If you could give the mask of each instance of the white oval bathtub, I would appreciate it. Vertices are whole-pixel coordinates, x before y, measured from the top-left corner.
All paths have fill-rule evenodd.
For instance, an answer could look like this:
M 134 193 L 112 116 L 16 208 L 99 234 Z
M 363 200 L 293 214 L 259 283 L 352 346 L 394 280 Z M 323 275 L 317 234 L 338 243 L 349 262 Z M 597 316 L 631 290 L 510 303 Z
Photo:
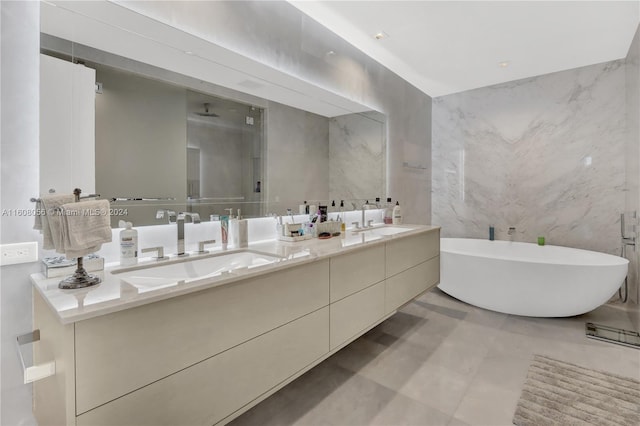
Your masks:
M 628 260 L 620 257 L 602 253 L 564 247 L 515 242 L 454 238 L 441 238 L 441 279 L 438 287 L 448 294 L 464 302 L 494 311 L 517 315 L 541 317 L 562 317 L 578 315 L 592 310 L 608 301 L 619 288 L 627 274 Z

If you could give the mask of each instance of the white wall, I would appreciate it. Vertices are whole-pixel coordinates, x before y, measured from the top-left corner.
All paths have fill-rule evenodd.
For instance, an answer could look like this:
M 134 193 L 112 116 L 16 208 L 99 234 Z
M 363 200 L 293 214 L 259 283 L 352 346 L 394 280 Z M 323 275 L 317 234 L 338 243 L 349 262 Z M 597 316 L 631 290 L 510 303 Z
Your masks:
M 0 152 L 1 170 L 0 193 L 0 209 L 34 209 L 28 198 L 37 196 L 39 189 L 39 2 L 1 1 L 0 6 L 0 69 L 1 115 Z M 0 321 L 1 325 L 0 412 L 0 425 L 31 425 L 36 423 L 31 412 L 31 387 L 23 384 L 21 370 L 13 342 L 17 334 L 31 330 L 32 324 L 31 296 L 32 290 L 28 275 L 39 270 L 37 263 L 0 267 Z M 33 220 L 9 215 L 0 217 L 0 244 L 39 240 L 37 233 L 32 230 Z

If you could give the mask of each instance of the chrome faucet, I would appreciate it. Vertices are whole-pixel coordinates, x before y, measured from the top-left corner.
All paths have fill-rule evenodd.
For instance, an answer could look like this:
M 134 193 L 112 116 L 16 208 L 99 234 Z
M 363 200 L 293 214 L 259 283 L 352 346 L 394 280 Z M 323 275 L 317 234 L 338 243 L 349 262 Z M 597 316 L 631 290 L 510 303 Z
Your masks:
M 200 223 L 200 218 L 198 213 L 184 212 L 179 212 L 176 219 L 177 227 L 177 256 L 188 256 L 185 252 L 184 224 L 186 217 L 190 217 L 192 222 L 192 223 L 196 224 Z
M 367 210 L 371 208 L 375 209 L 378 206 L 376 204 L 370 203 L 369 204 L 368 200 L 361 206 L 362 212 L 362 218 L 361 225 L 362 223 L 362 228 L 365 228 L 372 227 L 371 223 L 367 224 L 365 220 L 365 210 Z
M 176 220 L 176 215 L 175 211 L 170 210 L 166 209 L 158 209 L 156 215 L 156 219 L 160 219 L 164 218 L 166 212 L 168 219 L 169 223 L 175 222 Z

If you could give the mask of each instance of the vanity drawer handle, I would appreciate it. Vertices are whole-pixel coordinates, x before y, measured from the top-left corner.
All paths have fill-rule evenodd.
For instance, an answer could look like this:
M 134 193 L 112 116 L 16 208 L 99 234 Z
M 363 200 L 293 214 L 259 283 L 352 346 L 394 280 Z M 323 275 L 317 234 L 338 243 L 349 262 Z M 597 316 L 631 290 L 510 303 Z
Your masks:
M 23 372 L 23 377 L 24 385 L 53 375 L 55 375 L 56 369 L 55 364 L 55 360 L 36 365 L 26 366 L 24 356 L 22 352 L 22 346 L 40 341 L 40 330 L 37 329 L 31 332 L 23 334 L 17 336 L 16 342 L 18 354 L 21 364 Z

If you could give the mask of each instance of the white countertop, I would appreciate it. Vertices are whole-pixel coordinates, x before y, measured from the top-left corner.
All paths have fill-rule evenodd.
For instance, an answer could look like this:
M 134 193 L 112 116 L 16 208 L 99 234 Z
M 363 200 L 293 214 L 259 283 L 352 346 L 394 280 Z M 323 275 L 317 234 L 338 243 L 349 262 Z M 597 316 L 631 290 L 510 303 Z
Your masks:
M 135 286 L 125 281 L 119 276 L 118 272 L 132 267 L 107 266 L 104 271 L 90 272 L 103 278 L 99 285 L 83 289 L 73 290 L 62 290 L 58 288 L 61 277 L 47 279 L 40 273 L 30 275 L 32 283 L 63 324 L 67 324 L 111 313 L 210 288 L 323 259 L 348 252 L 439 229 L 439 227 L 420 225 L 401 225 L 413 229 L 398 234 L 381 237 L 370 237 L 363 233 L 355 233 L 348 230 L 345 236 L 331 238 L 326 240 L 314 239 L 293 243 L 274 240 L 252 243 L 247 249 L 281 257 L 277 262 L 251 269 L 243 268 L 204 278 L 177 281 L 154 288 Z M 177 258 L 158 262 L 149 257 L 138 262 L 137 267 L 145 265 L 168 265 L 174 262 L 184 262 L 185 258 Z M 185 261 L 200 259 L 233 252 L 234 250 L 223 251 L 218 248 L 205 255 L 190 255 Z

